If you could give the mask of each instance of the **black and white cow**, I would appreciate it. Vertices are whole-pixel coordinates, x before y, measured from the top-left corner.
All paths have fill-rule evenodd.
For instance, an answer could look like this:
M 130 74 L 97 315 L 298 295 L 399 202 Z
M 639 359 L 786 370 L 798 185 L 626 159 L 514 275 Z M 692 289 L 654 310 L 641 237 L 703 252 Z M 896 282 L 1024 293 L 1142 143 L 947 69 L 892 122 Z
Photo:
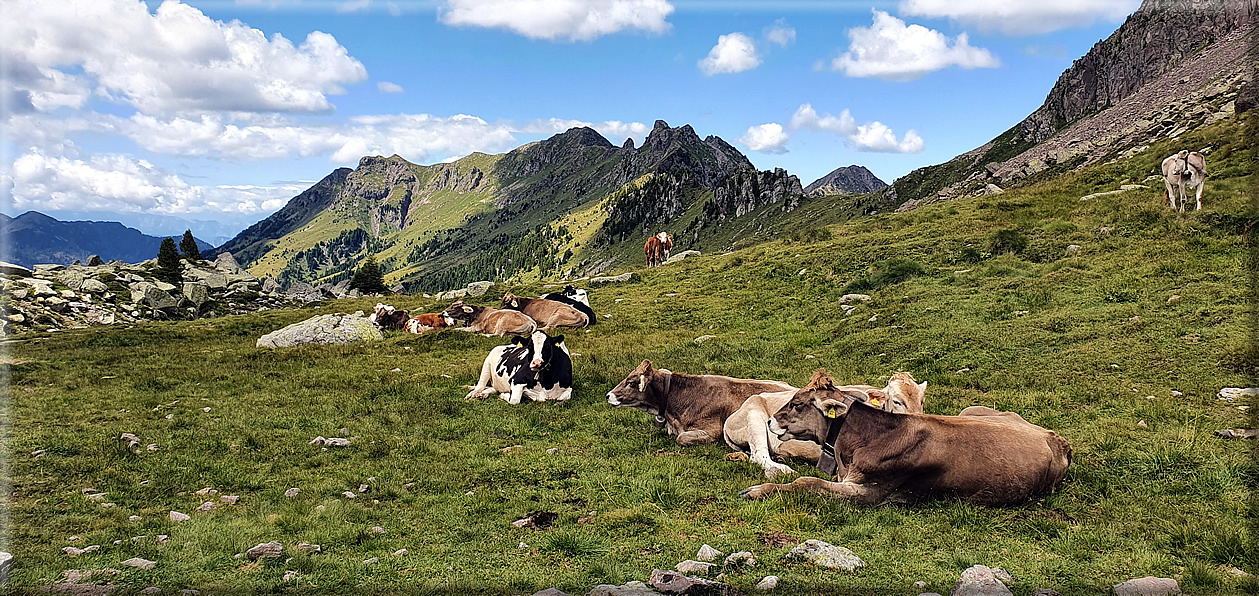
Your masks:
M 529 337 L 513 336 L 510 344 L 493 348 L 484 362 L 478 384 L 465 396 L 469 399 L 487 397 L 497 393 L 510 404 L 520 404 L 523 396 L 535 401 L 564 401 L 571 398 L 572 386 L 572 363 L 562 335 L 552 337 L 541 331 L 535 331 Z
M 564 286 L 560 292 L 556 292 L 545 294 L 540 298 L 561 302 L 570 306 L 585 314 L 589 320 L 588 325 L 593 325 L 597 323 L 597 318 L 589 302 L 587 290 L 576 288 L 570 284 Z

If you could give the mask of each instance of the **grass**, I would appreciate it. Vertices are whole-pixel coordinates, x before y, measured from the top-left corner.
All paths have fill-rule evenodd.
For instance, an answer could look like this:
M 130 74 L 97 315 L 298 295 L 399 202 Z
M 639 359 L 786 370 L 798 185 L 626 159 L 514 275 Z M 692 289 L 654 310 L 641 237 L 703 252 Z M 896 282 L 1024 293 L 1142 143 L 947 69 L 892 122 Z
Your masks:
M 1236 406 L 1216 399 L 1220 387 L 1254 385 L 1247 235 L 1238 231 L 1255 219 L 1253 151 L 1239 126 L 1202 132 L 1229 155 L 1213 163 L 1203 213 L 1175 214 L 1159 207 L 1161 185 L 1084 202 L 1078 197 L 1142 179 L 1171 146 L 992 197 L 963 200 L 830 226 L 826 234 L 770 242 L 640 272 L 642 281 L 591 289 L 598 326 L 564 333 L 574 356 L 575 398 L 567 403 L 464 402 L 487 351 L 503 340 L 450 332 L 420 336 L 393 333 L 369 345 L 259 350 L 253 344 L 260 335 L 317 314 L 370 309 L 375 298 L 199 321 L 29 334 L 8 346 L 6 546 L 17 557 L 10 587 L 29 590 L 58 581 L 65 569 L 121 568 L 116 583 L 230 593 L 276 592 L 294 588 L 313 593 L 525 594 L 550 586 L 581 595 L 597 584 L 639 580 L 691 557 L 705 542 L 725 552 L 752 551 L 760 565 L 727 572 L 727 580 L 745 593 L 766 574 L 779 575 L 781 594 L 917 594 L 916 581 L 947 594 L 961 570 L 975 563 L 1002 567 L 1013 575 L 1016 595 L 1046 586 L 1065 594 L 1108 594 L 1113 583 L 1148 575 L 1177 578 L 1187 594 L 1253 594 L 1259 583 L 1234 577 L 1224 565 L 1259 574 L 1252 505 L 1256 471 L 1252 443 L 1216 439 L 1214 429 L 1256 425 Z M 736 493 L 763 480 L 756 465 L 724 460 L 725 445 L 679 447 L 640 412 L 610 408 L 602 396 L 644 358 L 670 370 L 803 382 L 821 366 L 846 382 L 878 384 L 900 369 L 928 382 L 926 411 L 949 415 L 976 403 L 1015 412 L 1070 439 L 1075 460 L 1059 491 L 1014 508 L 983 508 L 955 502 L 865 509 L 811 495 L 780 495 L 763 502 L 741 501 Z M 832 572 L 786 560 L 789 547 L 764 545 L 757 537 L 775 531 L 849 547 L 869 564 L 853 573 Z M 991 254 L 988 245 L 996 230 L 1017 230 L 1028 242 L 1020 253 Z M 252 564 L 233 556 L 271 539 L 285 544 L 285 557 Z M 837 303 L 848 284 L 879 278 L 848 317 Z M 198 513 L 204 487 L 241 497 L 239 504 Z M 517 528 L 510 523 L 538 510 L 557 514 L 548 530 Z M 400 308 L 432 313 L 446 305 L 413 295 L 390 301 Z M 307 443 L 317 436 L 349 436 L 351 447 L 322 449 Z M 159 562 L 151 572 L 119 566 L 133 555 Z M 537 283 L 493 288 L 531 296 L 548 289 Z M 93 544 L 102 550 L 70 559 L 60 549 Z M 141 437 L 138 453 L 116 440 L 125 431 Z M 106 493 L 111 509 L 85 497 L 87 487 Z M 296 551 L 301 540 L 323 546 L 318 556 Z M 189 522 L 170 522 L 171 509 L 193 515 Z M 878 277 L 879 271 L 904 271 L 907 262 L 914 275 Z

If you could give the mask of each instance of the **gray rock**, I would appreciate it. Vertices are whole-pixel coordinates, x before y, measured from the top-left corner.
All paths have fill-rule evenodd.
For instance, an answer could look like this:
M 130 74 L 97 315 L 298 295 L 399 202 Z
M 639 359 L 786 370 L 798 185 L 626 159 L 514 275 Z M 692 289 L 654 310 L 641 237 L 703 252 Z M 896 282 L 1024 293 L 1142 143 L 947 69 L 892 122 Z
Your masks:
M 696 556 L 696 560 L 701 561 L 713 561 L 722 554 L 722 551 L 716 549 L 705 543 L 699 550 Z
M 140 593 L 146 595 L 159 594 L 162 592 L 161 588 L 155 586 L 151 586 L 140 590 Z
M 163 291 L 164 292 L 171 292 L 177 289 L 177 286 L 163 281 L 158 280 L 153 282 L 154 286 Z
M 869 295 L 861 294 L 857 294 L 846 294 L 842 296 L 839 301 L 840 304 L 848 304 L 859 301 L 862 302 L 868 302 L 872 299 Z
M 285 491 L 284 496 L 289 498 L 293 498 L 299 494 L 300 489 L 295 487 L 289 489 Z
M 279 284 L 273 279 L 268 277 L 262 279 L 261 284 L 262 291 L 268 293 L 274 293 L 280 290 Z
M 0 274 L 10 277 L 29 277 L 33 275 L 33 272 L 28 268 L 18 265 L 1 261 L 0 262 Z
M 79 290 L 85 280 L 89 278 L 89 272 L 81 267 L 73 267 L 64 271 L 60 272 L 56 275 L 56 279 L 64 285 L 73 290 Z
M 779 580 L 777 576 L 771 575 L 764 578 L 756 584 L 755 589 L 762 591 L 768 591 L 776 588 Z
M 156 566 L 156 562 L 137 557 L 135 557 L 121 562 L 122 565 L 138 568 L 144 570 L 151 570 Z
M 630 581 L 625 584 L 620 586 L 605 584 L 598 585 L 585 595 L 587 596 L 661 596 L 661 593 L 651 588 L 642 582 L 636 581 Z
M 652 572 L 648 583 L 654 588 L 667 594 L 680 594 L 688 596 L 733 596 L 737 594 L 733 587 L 725 583 L 681 574 L 676 572 L 657 569 Z
M 65 270 L 65 266 L 57 264 L 35 264 L 34 269 L 36 274 L 45 274 L 50 275 Z
M 285 294 L 286 297 L 293 300 L 298 300 L 306 303 L 324 300 L 327 297 L 321 292 L 310 285 L 303 282 L 293 282 Z
M 951 596 L 1012 596 L 1012 592 L 999 580 L 993 569 L 983 565 L 976 565 L 963 571 L 951 592 Z
M 364 566 L 365 565 L 370 565 L 375 564 L 379 562 L 379 558 L 377 557 L 372 557 L 363 561 Z
M 1066 247 L 1066 254 L 1071 254 L 1071 255 L 1079 253 L 1082 247 L 1078 245 L 1073 244 Z
M 0 584 L 7 582 L 13 561 L 13 557 L 12 553 L 0 551 Z
M 823 567 L 843 569 L 847 571 L 851 571 L 860 566 L 864 566 L 865 562 L 858 557 L 849 549 L 835 546 L 820 540 L 810 539 L 793 548 L 788 554 L 788 558 L 799 558 Z
M 727 567 L 739 565 L 756 566 L 757 563 L 755 558 L 752 553 L 746 551 L 742 551 L 731 554 L 725 558 L 724 563 Z
M 274 542 L 261 543 L 247 550 L 245 554 L 247 558 L 252 561 L 256 561 L 261 558 L 279 558 L 283 552 L 283 546 L 278 542 Z
M 571 596 L 566 593 L 555 588 L 548 588 L 534 593 L 533 596 Z
M 241 268 L 230 252 L 224 252 L 219 254 L 213 264 L 216 269 L 231 273 L 237 273 L 241 271 Z
M 452 290 L 438 293 L 434 298 L 439 301 L 457 300 L 467 296 L 468 293 L 466 288 L 462 289 Z
M 86 265 L 90 267 L 96 267 L 101 266 L 105 264 L 102 259 L 99 255 L 90 255 L 86 261 Z
M 705 562 L 701 562 L 688 559 L 675 565 L 675 569 L 682 574 L 698 574 L 707 575 L 716 564 Z
M 701 252 L 693 250 L 687 250 L 671 255 L 668 259 L 664 261 L 663 265 L 670 265 L 690 257 L 701 256 Z
M 348 344 L 366 341 L 378 341 L 384 339 L 381 331 L 366 318 L 349 315 L 320 315 L 300 322 L 263 336 L 257 342 L 257 347 L 268 347 L 275 348 L 311 344 Z
M 83 281 L 79 289 L 82 292 L 90 294 L 101 294 L 108 291 L 108 286 L 103 282 L 94 278 L 88 278 Z
M 466 288 L 468 297 L 478 297 L 483 295 L 495 284 L 492 282 L 486 281 L 470 282 Z
M 169 516 L 170 521 L 180 522 L 187 521 L 191 518 L 188 515 L 177 511 L 170 511 Z
M 1180 594 L 1182 593 L 1176 580 L 1168 578 L 1158 578 L 1151 576 L 1129 580 L 1113 586 L 1114 596 L 1160 596 Z
M 619 275 L 607 277 L 595 277 L 590 279 L 589 283 L 594 285 L 612 283 L 617 283 L 628 282 L 636 278 L 636 274 L 634 272 L 630 272 Z
M 1055 590 L 1044 588 L 1039 588 L 1032 592 L 1030 596 L 1061 596 L 1061 594 Z
M 320 545 L 303 542 L 299 542 L 296 547 L 299 551 L 306 552 L 312 554 L 318 554 L 322 553 L 322 549 Z
M 209 288 L 206 284 L 198 282 L 184 282 L 182 286 L 182 294 L 189 303 L 199 308 L 204 304 L 209 301 Z

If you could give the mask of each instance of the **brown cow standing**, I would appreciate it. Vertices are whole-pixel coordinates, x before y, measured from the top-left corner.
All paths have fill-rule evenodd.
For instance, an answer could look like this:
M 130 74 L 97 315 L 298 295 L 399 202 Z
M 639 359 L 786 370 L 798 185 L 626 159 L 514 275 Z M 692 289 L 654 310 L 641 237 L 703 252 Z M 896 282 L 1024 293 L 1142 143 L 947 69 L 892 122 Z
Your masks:
M 661 251 L 661 242 L 658 236 L 653 235 L 647 239 L 644 248 L 645 258 L 647 267 L 652 267 L 656 266 L 662 262 L 659 258 Z
M 681 446 L 715 442 L 721 438 L 724 423 L 748 397 L 756 393 L 781 391 L 791 389 L 790 385 L 776 381 L 737 379 L 718 375 L 690 375 L 672 372 L 666 369 L 654 369 L 649 360 L 645 360 L 607 395 L 608 403 L 616 407 L 631 407 L 654 415 L 658 426 L 664 426 Z
M 830 377 L 817 376 L 774 416 L 769 427 L 782 440 L 800 439 L 832 442 L 837 458 L 846 465 L 846 474 L 836 482 L 803 476 L 789 484 L 761 484 L 742 491 L 741 496 L 762 499 L 777 492 L 806 491 L 848 499 L 861 506 L 914 502 L 934 498 L 957 498 L 977 505 L 1000 506 L 1021 503 L 1036 495 L 1053 490 L 1065 476 L 1073 455 L 1069 443 L 1058 434 L 1029 423 L 1017 415 L 979 407 L 968 408 L 956 417 L 919 414 L 896 414 L 873 408 L 836 390 Z

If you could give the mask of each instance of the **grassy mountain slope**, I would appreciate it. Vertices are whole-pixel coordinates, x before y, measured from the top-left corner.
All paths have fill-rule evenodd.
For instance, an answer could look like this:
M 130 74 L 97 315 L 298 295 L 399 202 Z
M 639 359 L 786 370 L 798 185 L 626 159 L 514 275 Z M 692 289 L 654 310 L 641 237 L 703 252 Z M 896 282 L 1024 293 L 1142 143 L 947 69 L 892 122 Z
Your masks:
M 1252 115 L 1195 131 L 1175 142 L 1213 146 L 1203 212 L 1176 214 L 1161 206 L 1161 180 L 1146 180 L 1173 144 L 1163 141 L 1133 157 L 1075 171 L 997 196 L 963 199 L 831 225 L 828 238 L 769 241 L 640 273 L 639 281 L 590 289 L 600 326 L 564 334 L 574 355 L 575 398 L 564 404 L 463 400 L 488 351 L 503 340 L 450 331 L 421 336 L 394 334 L 366 346 L 254 349 L 257 336 L 319 313 L 370 308 L 374 298 L 220 319 L 43 333 L 10 345 L 9 534 L 17 562 L 9 586 L 25 590 L 58 581 L 65 569 L 122 569 L 112 583 L 235 592 L 487 594 L 528 593 L 550 586 L 583 594 L 596 584 L 639 580 L 693 556 L 702 544 L 755 554 L 757 567 L 725 570 L 727 581 L 748 594 L 763 575 L 778 575 L 781 595 L 898 593 L 949 592 L 961 569 L 977 563 L 1009 570 L 1017 595 L 1045 586 L 1066 594 L 1110 594 L 1113 583 L 1148 575 L 1177 578 L 1188 594 L 1254 594 L 1259 584 L 1227 572 L 1228 566 L 1259 574 L 1252 503 L 1257 473 L 1252 443 L 1214 438 L 1214 429 L 1255 425 L 1256 400 L 1220 401 L 1220 387 L 1253 385 L 1259 361 L 1254 345 L 1252 268 L 1257 165 Z M 737 491 L 763 481 L 758 467 L 725 459 L 725 445 L 679 447 L 641 412 L 612 409 L 602 396 L 645 358 L 674 371 L 780 379 L 800 386 L 818 366 L 847 382 L 879 383 L 900 369 L 928 382 L 926 411 L 950 415 L 971 404 L 1010 410 L 1069 439 L 1075 460 L 1060 490 L 1024 505 L 997 509 L 945 502 L 867 510 L 806 494 L 742 501 Z M 853 573 L 829 571 L 785 559 L 788 548 L 761 540 L 772 532 L 847 546 L 869 564 Z M 284 544 L 284 557 L 250 564 L 232 556 L 270 539 Z M 537 510 L 557 513 L 555 524 L 540 532 L 510 523 Z M 198 513 L 205 486 L 241 500 Z M 395 306 L 428 313 L 446 306 L 414 296 L 397 298 Z M 324 451 L 307 443 L 317 436 L 349 436 L 351 447 Z M 856 287 L 873 297 L 846 314 L 838 298 Z M 132 432 L 158 450 L 133 452 L 116 438 Z M 545 285 L 496 286 L 485 303 L 501 290 L 536 296 Z M 119 565 L 135 555 L 159 562 L 150 572 Z M 93 544 L 103 549 L 71 559 L 60 548 Z M 1134 182 L 1146 188 L 1080 200 Z M 103 493 L 111 509 L 83 495 L 87 487 Z M 319 556 L 296 550 L 301 541 L 322 545 Z M 193 515 L 189 522 L 169 522 L 171 509 Z

